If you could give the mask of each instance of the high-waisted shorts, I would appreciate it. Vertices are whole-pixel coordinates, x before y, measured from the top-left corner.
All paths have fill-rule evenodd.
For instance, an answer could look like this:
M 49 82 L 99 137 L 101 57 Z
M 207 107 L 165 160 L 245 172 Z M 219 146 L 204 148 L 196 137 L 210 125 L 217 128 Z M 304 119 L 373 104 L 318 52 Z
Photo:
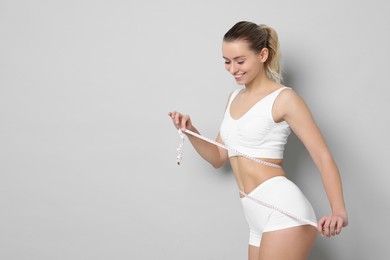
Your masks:
M 290 180 L 283 176 L 278 176 L 267 180 L 261 184 L 248 194 L 247 195 L 255 199 L 265 202 L 283 210 L 292 213 L 297 216 L 316 222 L 316 216 L 312 206 L 300 189 Z M 241 200 L 243 207 L 245 217 L 249 225 L 250 232 L 249 237 L 249 244 L 253 246 L 259 247 L 260 245 L 263 232 L 267 232 L 279 230 L 308 224 L 306 223 L 281 213 L 277 210 L 266 207 L 246 197 L 242 197 Z

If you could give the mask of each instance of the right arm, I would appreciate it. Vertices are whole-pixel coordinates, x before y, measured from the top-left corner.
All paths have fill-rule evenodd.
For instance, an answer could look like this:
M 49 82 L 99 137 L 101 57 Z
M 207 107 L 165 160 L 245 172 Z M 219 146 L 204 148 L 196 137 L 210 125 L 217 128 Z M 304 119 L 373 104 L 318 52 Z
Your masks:
M 209 162 L 214 168 L 219 168 L 223 166 L 228 160 L 228 154 L 226 150 L 208 142 L 186 133 L 183 131 L 187 136 L 192 145 L 202 158 Z M 193 126 L 189 115 L 183 115 L 178 112 L 175 111 L 167 113 L 171 118 L 174 125 L 176 129 L 180 129 L 184 130 L 187 129 L 199 134 L 200 134 L 198 130 Z M 216 142 L 223 143 L 219 133 L 216 139 Z

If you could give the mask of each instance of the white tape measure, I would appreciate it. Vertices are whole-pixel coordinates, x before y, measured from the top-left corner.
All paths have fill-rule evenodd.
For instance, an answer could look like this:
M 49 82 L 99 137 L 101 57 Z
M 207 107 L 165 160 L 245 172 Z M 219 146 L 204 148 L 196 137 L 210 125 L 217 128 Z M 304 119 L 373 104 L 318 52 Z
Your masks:
M 249 156 L 223 144 L 217 142 L 196 133 L 185 128 L 184 132 L 194 136 L 215 145 L 227 150 L 229 150 L 246 158 L 257 162 L 264 165 L 277 168 L 282 168 L 280 165 L 268 162 Z M 317 228 L 317 223 L 302 217 L 296 216 L 296 215 L 286 211 L 267 203 L 254 198 L 248 195 L 241 191 L 240 190 L 240 194 L 257 203 L 264 206 L 275 210 L 281 213 L 303 222 L 307 224 L 311 225 Z M 184 137 L 183 131 L 179 129 L 178 132 L 181 138 L 181 142 L 177 149 L 177 164 L 180 165 L 182 157 L 182 150 L 184 143 L 185 138 Z

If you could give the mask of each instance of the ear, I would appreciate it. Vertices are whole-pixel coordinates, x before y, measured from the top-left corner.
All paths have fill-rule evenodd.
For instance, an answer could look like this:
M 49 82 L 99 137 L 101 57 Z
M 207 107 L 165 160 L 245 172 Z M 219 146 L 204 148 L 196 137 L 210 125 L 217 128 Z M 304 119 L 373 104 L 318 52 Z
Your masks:
M 265 63 L 268 58 L 269 52 L 268 48 L 263 48 L 259 53 L 259 58 L 262 63 Z

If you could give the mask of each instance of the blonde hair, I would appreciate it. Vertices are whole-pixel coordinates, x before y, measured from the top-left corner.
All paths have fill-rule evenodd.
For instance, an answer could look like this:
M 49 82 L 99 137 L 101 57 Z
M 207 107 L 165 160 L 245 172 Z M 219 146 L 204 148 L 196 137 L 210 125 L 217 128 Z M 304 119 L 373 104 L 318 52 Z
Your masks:
M 237 40 L 246 40 L 249 44 L 249 48 L 258 54 L 263 48 L 267 48 L 269 52 L 268 57 L 264 65 L 265 65 L 266 72 L 269 78 L 276 82 L 280 83 L 282 81 L 282 77 L 280 61 L 281 56 L 280 51 L 278 37 L 277 33 L 274 29 L 269 26 L 262 24 L 258 25 L 254 23 L 245 21 L 242 21 L 235 24 L 224 36 L 223 40 L 227 42 L 231 42 Z

